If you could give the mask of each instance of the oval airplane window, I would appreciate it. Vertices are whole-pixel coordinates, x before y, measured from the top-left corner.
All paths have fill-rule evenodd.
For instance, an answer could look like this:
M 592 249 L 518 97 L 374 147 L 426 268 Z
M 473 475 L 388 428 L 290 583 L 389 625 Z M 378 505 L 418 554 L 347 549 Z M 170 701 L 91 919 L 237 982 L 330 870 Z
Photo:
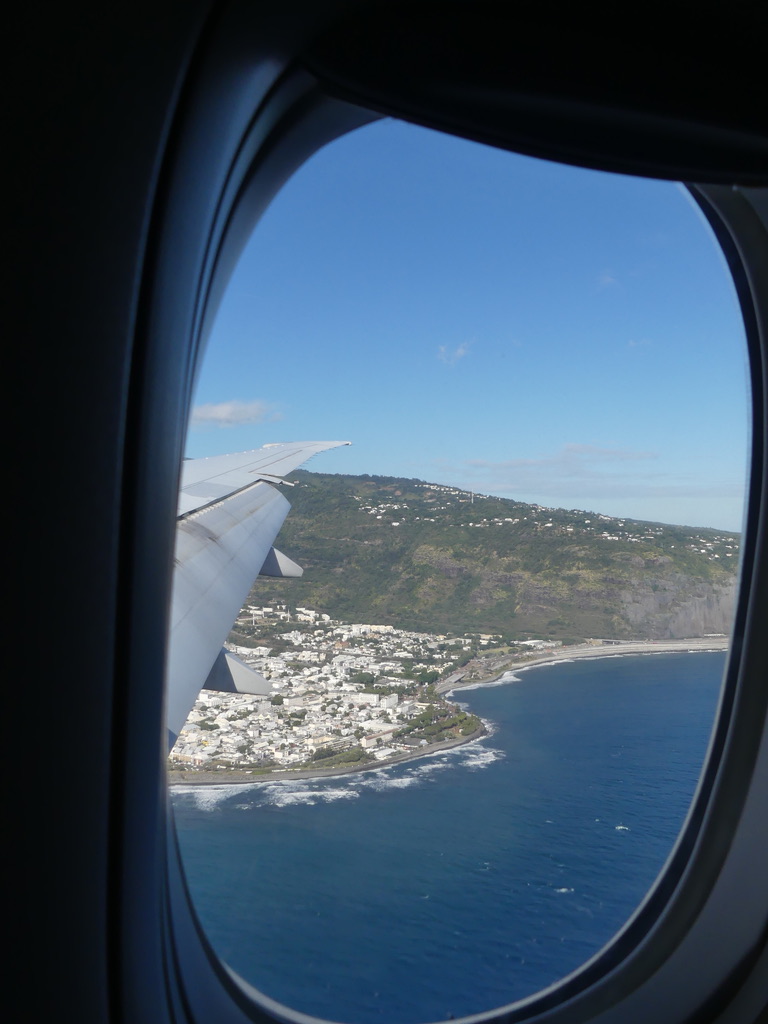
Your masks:
M 288 183 L 261 220 L 229 285 L 201 373 L 183 473 L 172 645 L 180 652 L 169 682 L 170 782 L 183 863 L 196 910 L 218 956 L 257 989 L 295 1011 L 352 1024 L 413 1024 L 492 1010 L 553 984 L 594 956 L 633 915 L 669 858 L 696 789 L 716 711 L 736 590 L 748 439 L 744 330 L 730 278 L 708 227 L 683 187 L 533 161 L 391 120 L 353 132 L 316 154 Z

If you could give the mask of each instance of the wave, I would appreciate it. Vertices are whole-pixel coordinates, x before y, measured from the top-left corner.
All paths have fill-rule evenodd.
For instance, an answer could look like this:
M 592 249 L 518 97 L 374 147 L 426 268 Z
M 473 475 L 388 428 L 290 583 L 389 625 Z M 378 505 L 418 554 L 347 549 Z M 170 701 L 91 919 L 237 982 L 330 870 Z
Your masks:
M 523 669 L 514 669 L 516 670 L 503 673 L 498 679 L 458 686 L 456 689 L 465 692 L 481 689 L 492 688 L 518 682 L 523 682 L 514 673 Z M 448 690 L 444 696 L 451 697 L 457 691 L 453 690 Z
M 382 777 L 363 780 L 362 785 L 375 791 L 380 792 L 389 789 L 400 789 L 407 788 L 412 785 L 419 783 L 420 779 L 414 774 L 407 775 L 393 778 L 387 777 Z
M 434 760 L 429 760 L 425 757 L 425 762 L 410 770 L 415 774 L 421 776 L 429 775 L 451 768 L 452 766 L 446 757 L 442 754 L 434 754 Z
M 463 758 L 459 766 L 474 769 L 489 767 L 492 764 L 506 757 L 506 753 L 502 750 L 491 748 L 479 748 L 473 751 L 469 747 L 462 750 Z
M 556 659 L 552 658 L 545 661 L 519 666 L 515 671 L 522 673 L 565 664 L 573 664 L 578 659 L 568 658 Z M 614 655 L 609 655 L 605 657 L 614 657 Z
M 354 787 L 311 786 L 298 783 L 287 782 L 287 783 L 274 783 L 264 786 L 262 792 L 263 797 L 262 806 L 285 807 L 289 806 L 304 805 L 312 806 L 318 803 L 328 803 L 340 800 L 357 799 L 360 794 Z
M 189 801 L 197 810 L 212 812 L 226 801 L 233 800 L 228 809 L 247 811 L 260 807 L 313 806 L 320 803 L 357 799 L 366 791 L 379 792 L 402 789 L 430 783 L 436 774 L 455 769 L 467 769 L 474 771 L 485 769 L 506 756 L 505 751 L 483 745 L 487 738 L 468 744 L 427 754 L 417 761 L 405 762 L 401 765 L 388 765 L 347 776 L 341 785 L 339 777 L 277 780 L 265 780 L 244 785 L 240 784 L 185 786 L 172 786 L 174 802 Z M 489 734 L 493 732 L 493 723 L 485 722 Z
M 236 794 L 242 795 L 242 787 L 234 784 L 226 785 L 209 785 L 191 786 L 185 785 L 171 787 L 174 801 L 179 801 L 185 798 L 194 805 L 196 809 L 204 811 L 212 811 Z

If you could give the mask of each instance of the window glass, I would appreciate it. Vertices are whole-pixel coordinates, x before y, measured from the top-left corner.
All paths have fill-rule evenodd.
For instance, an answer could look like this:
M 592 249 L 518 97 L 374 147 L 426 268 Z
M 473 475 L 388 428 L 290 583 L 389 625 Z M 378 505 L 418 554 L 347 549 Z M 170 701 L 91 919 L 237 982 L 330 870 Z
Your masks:
M 228 638 L 228 648 L 267 680 L 260 695 L 202 692 L 169 757 L 175 818 L 192 898 L 216 952 L 249 983 L 296 1010 L 343 1022 L 413 1024 L 490 1010 L 550 985 L 592 957 L 633 914 L 668 858 L 694 795 L 715 715 L 736 591 L 748 437 L 744 333 L 731 280 L 706 223 L 682 186 L 553 165 L 387 120 L 348 135 L 315 155 L 284 188 L 258 226 L 229 285 L 200 377 L 187 446 L 192 459 L 245 451 L 275 442 L 350 440 L 287 476 L 292 488 L 269 480 L 293 505 L 275 543 L 305 570 L 302 578 L 258 577 Z

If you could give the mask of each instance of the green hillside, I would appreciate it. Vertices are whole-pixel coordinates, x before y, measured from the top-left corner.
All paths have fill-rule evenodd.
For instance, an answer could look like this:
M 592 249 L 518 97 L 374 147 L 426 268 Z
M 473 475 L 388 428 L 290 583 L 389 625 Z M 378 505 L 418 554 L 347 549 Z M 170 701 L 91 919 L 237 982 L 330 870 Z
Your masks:
M 584 511 L 545 508 L 408 479 L 297 472 L 293 489 L 285 491 L 293 506 L 276 545 L 306 569 L 301 580 L 257 579 L 248 602 L 261 606 L 277 602 L 310 607 L 345 621 L 381 623 L 428 632 L 501 632 L 508 639 L 537 636 L 560 639 L 572 637 L 665 638 L 728 632 L 738 565 L 738 534 L 620 519 Z

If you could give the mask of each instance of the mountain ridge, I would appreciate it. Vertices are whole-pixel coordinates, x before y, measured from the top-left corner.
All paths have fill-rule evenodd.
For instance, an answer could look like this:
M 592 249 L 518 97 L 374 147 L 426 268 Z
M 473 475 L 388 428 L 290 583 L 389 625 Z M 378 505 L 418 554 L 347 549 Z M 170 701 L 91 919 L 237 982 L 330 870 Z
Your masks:
M 613 517 L 584 510 L 548 508 L 409 478 L 300 472 L 292 473 L 291 512 L 276 543 L 306 569 L 303 578 L 288 581 L 258 578 L 248 600 L 253 604 L 287 603 L 311 607 L 345 621 L 373 622 L 428 632 L 487 632 L 509 637 L 662 639 L 729 632 L 736 590 L 739 537 L 736 533 Z

